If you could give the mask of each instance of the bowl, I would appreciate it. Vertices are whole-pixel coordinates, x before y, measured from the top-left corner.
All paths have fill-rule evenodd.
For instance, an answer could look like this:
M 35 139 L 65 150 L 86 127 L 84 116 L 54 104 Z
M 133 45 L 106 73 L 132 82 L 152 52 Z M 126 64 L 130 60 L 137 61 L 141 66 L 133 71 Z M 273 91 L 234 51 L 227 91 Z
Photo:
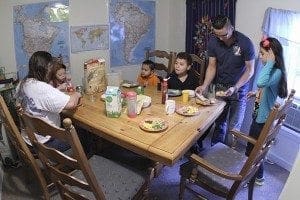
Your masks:
M 173 89 L 168 89 L 168 93 L 167 91 L 168 95 L 168 96 L 172 97 L 181 96 L 182 94 L 181 90 Z

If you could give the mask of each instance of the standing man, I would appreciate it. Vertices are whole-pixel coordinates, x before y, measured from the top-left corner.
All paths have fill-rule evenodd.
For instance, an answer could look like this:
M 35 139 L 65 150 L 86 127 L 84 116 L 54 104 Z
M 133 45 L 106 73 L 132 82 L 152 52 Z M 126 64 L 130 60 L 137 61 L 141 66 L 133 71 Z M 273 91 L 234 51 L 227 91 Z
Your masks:
M 223 98 L 226 102 L 226 105 L 222 113 L 215 122 L 216 126 L 215 130 L 213 134 L 211 143 L 213 145 L 219 142 L 225 143 L 225 139 L 228 130 L 235 129 L 240 130 L 246 107 L 246 94 L 249 88 L 249 80 L 252 76 L 254 72 L 255 54 L 254 47 L 250 39 L 242 33 L 235 31 L 228 17 L 220 15 L 213 20 L 212 25 L 214 34 L 210 39 L 208 43 L 208 50 L 209 62 L 205 77 L 204 83 L 195 89 L 200 95 L 206 90 L 213 80 L 216 85 L 216 91 L 224 91 Z M 232 141 L 228 141 L 226 143 L 230 143 Z

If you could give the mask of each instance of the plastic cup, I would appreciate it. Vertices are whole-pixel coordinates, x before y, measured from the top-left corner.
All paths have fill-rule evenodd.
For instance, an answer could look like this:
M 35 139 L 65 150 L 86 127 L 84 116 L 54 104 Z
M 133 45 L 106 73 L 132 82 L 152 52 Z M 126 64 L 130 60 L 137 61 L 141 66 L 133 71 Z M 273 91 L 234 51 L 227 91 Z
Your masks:
M 182 101 L 183 103 L 187 103 L 189 99 L 189 91 L 182 91 Z

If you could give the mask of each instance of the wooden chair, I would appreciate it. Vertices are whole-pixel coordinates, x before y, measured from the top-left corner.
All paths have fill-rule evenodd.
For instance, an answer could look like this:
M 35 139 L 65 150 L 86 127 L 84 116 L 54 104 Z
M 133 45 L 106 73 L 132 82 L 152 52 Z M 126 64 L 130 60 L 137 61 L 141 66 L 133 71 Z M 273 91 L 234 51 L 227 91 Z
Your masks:
M 195 54 L 190 54 L 192 58 L 193 64 L 193 66 L 192 66 L 199 78 L 199 83 L 201 86 L 203 82 L 204 82 L 206 70 L 206 64 L 205 60 L 201 59 L 200 57 Z
M 50 197 L 49 190 L 54 186 L 53 183 L 47 183 L 43 173 L 40 167 L 37 162 L 38 162 L 30 151 L 24 140 L 21 135 L 20 132 L 15 123 L 2 96 L 0 96 L 0 117 L 3 124 L 5 128 L 6 133 L 10 141 L 14 147 L 17 151 L 19 156 L 31 167 L 38 180 L 42 190 L 44 197 L 44 199 L 50 199 Z
M 180 191 L 179 198 L 183 199 L 184 192 L 185 188 L 189 189 L 190 191 L 198 193 L 191 188 L 190 185 L 197 185 L 212 193 L 230 200 L 235 198 L 236 192 L 249 182 L 248 187 L 248 199 L 252 199 L 254 184 L 257 171 L 260 165 L 263 161 L 279 130 L 285 118 L 288 107 L 290 107 L 294 97 L 295 91 L 293 89 L 288 98 L 282 106 L 275 104 L 270 113 L 258 139 L 257 140 L 241 132 L 235 131 L 231 131 L 237 138 L 245 140 L 253 144 L 254 147 L 249 156 L 250 157 L 245 156 L 244 152 L 239 152 L 219 142 L 200 156 L 192 154 L 189 162 L 183 164 L 180 168 L 181 179 L 180 184 Z
M 146 50 L 145 58 L 148 59 L 154 58 L 155 60 L 155 69 L 158 70 L 162 70 L 167 72 L 167 74 L 171 73 L 174 69 L 175 67 L 176 53 L 174 52 L 167 53 L 166 51 L 157 50 L 149 51 L 151 50 Z M 166 60 L 166 62 L 162 63 L 161 62 L 157 62 L 157 58 Z M 163 63 L 167 63 L 167 65 L 165 64 Z
M 25 113 L 21 116 L 26 125 L 29 137 L 32 143 L 37 150 L 39 156 L 43 164 L 48 171 L 51 178 L 57 187 L 60 193 L 62 199 L 97 199 L 101 200 L 106 199 L 142 199 L 147 197 L 148 180 L 146 179 L 140 174 L 124 166 L 103 157 L 94 155 L 88 160 L 83 150 L 75 129 L 72 124 L 71 120 L 67 118 L 62 121 L 65 129 L 55 127 L 38 118 Z M 52 148 L 50 148 L 38 142 L 35 137 L 34 132 L 38 132 L 43 135 L 49 135 L 54 138 L 64 141 L 70 144 L 73 154 L 72 156 L 68 156 Z M 62 169 L 67 169 L 75 169 L 73 172 L 68 174 L 63 172 Z

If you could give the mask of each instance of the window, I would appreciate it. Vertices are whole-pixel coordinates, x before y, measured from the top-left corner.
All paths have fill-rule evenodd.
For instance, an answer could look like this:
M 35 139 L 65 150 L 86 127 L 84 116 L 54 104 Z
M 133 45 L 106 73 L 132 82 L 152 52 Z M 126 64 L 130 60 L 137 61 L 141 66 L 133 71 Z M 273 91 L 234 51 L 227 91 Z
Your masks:
M 284 57 L 286 69 L 287 71 L 288 89 L 296 89 L 296 98 L 300 101 L 300 67 L 300 39 L 299 35 L 300 25 L 300 13 L 281 9 L 268 8 L 266 11 L 262 28 L 264 33 L 269 36 L 277 38 L 281 43 L 283 47 L 284 51 Z

